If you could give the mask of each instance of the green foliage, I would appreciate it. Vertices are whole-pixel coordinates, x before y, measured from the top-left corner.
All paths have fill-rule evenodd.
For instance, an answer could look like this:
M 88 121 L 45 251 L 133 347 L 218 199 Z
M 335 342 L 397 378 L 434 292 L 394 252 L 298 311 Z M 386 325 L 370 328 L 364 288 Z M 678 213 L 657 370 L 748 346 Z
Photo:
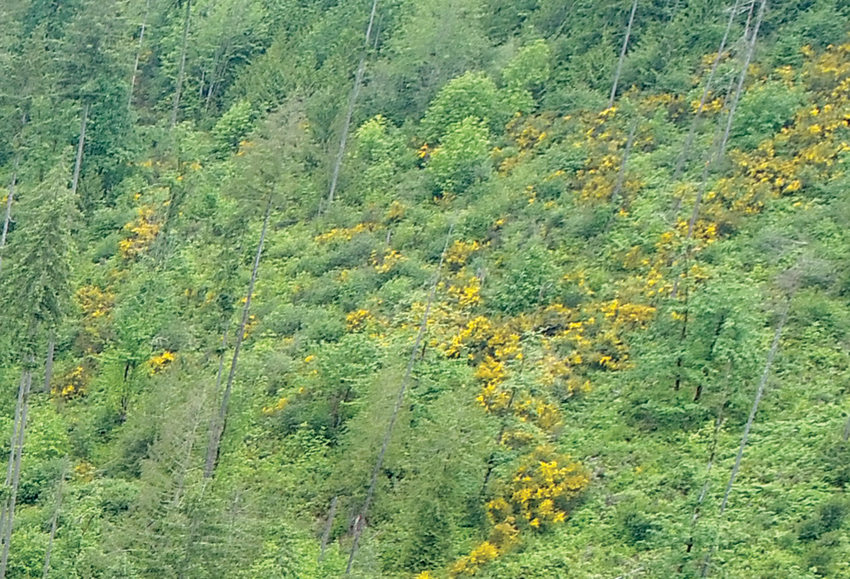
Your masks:
M 508 118 L 498 90 L 495 84 L 486 74 L 470 72 L 452 80 L 442 88 L 429 107 L 422 122 L 425 139 L 431 142 L 444 142 L 452 133 L 452 128 L 472 118 L 483 121 L 492 129 L 500 128 Z
M 0 11 L 0 181 L 15 186 L 0 278 L 4 308 L 0 320 L 3 456 L 8 456 L 21 366 L 33 373 L 9 576 L 39 577 L 56 511 L 51 577 L 340 577 L 345 571 L 356 522 L 374 473 L 375 484 L 352 574 L 363 577 L 697 577 L 709 552 L 712 577 L 850 577 L 847 487 L 850 477 L 846 399 L 850 374 L 848 138 L 850 58 L 847 2 L 769 3 L 724 158 L 705 164 L 723 127 L 745 52 L 746 10 L 736 14 L 700 120 L 693 115 L 727 22 L 729 5 L 706 1 L 639 3 L 613 108 L 606 105 L 632 1 L 458 0 L 378 2 L 368 47 L 363 47 L 371 0 L 212 0 L 132 2 L 8 0 Z M 719 508 L 784 304 L 791 307 L 725 510 Z M 366 62 L 334 202 L 326 202 L 328 184 L 360 55 Z M 271 211 L 239 354 L 234 347 L 266 206 Z M 213 474 L 204 471 L 210 435 L 228 383 L 227 419 Z M 69 189 L 83 111 L 88 111 L 77 199 Z M 169 120 L 183 56 L 186 64 L 175 128 Z M 44 389 L 48 338 L 55 344 L 51 378 Z M 679 154 L 692 137 L 688 163 L 675 172 Z M 428 319 L 417 351 L 411 350 L 427 309 Z M 318 552 L 327 521 L 330 535 L 322 561 Z
M 540 95 L 551 75 L 550 66 L 551 52 L 547 43 L 543 40 L 539 39 L 521 49 L 517 54 L 507 65 L 502 73 L 502 79 L 517 111 L 529 112 L 534 104 L 533 95 Z
M 233 104 L 229 110 L 220 117 L 212 131 L 214 137 L 221 147 L 227 150 L 235 150 L 239 144 L 248 134 L 252 128 L 252 123 L 254 115 L 251 104 L 246 100 L 240 100 Z
M 433 151 L 427 169 L 433 179 L 438 192 L 462 193 L 475 184 L 487 178 L 492 170 L 490 157 L 489 134 L 486 124 L 475 117 L 470 116 L 451 126 L 444 138 L 440 147 Z
M 784 126 L 792 121 L 795 113 L 802 104 L 802 96 L 778 81 L 759 85 L 752 88 L 743 95 L 736 116 L 735 127 L 732 133 L 733 141 L 736 145 L 746 149 L 751 149 L 757 146 L 765 139 L 771 136 Z
M 816 511 L 800 524 L 798 532 L 798 537 L 803 541 L 811 541 L 819 539 L 825 534 L 839 529 L 842 525 L 848 513 L 848 505 L 846 501 L 840 497 L 836 497 L 821 504 Z

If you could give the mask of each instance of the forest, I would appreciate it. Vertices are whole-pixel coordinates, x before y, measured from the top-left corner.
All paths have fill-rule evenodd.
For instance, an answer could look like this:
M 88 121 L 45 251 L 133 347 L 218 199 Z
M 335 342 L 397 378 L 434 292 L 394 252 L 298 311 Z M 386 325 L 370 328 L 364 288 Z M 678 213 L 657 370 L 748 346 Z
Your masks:
M 410 578 L 850 578 L 850 143 L 850 2 L 838 0 L 2 0 L 0 10 L 0 402 L 0 578 Z

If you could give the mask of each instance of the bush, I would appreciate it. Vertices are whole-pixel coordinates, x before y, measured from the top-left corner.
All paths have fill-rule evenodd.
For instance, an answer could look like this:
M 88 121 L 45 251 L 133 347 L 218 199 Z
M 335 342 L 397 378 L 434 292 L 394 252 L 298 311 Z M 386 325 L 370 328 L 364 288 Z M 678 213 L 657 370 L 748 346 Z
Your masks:
M 470 116 L 450 128 L 441 147 L 437 148 L 433 153 L 427 169 L 433 179 L 438 192 L 463 193 L 472 185 L 488 177 L 492 169 L 490 155 L 489 132 L 486 125 L 478 118 Z
M 733 144 L 744 149 L 753 149 L 762 141 L 772 136 L 785 125 L 793 120 L 795 112 L 802 104 L 801 95 L 788 89 L 784 84 L 777 82 L 770 82 L 751 88 L 742 97 L 735 118 L 732 132 Z
M 485 73 L 469 72 L 450 81 L 439 93 L 429 107 L 422 122 L 423 136 L 429 142 L 441 142 L 452 133 L 451 127 L 471 117 L 483 120 L 486 125 L 495 130 L 504 126 L 512 112 L 504 107 L 495 83 Z
M 835 497 L 828 500 L 819 507 L 815 513 L 801 523 L 798 532 L 799 539 L 803 541 L 813 541 L 818 539 L 823 535 L 832 531 L 839 529 L 842 525 L 848 513 L 848 506 L 847 501 L 839 497 Z

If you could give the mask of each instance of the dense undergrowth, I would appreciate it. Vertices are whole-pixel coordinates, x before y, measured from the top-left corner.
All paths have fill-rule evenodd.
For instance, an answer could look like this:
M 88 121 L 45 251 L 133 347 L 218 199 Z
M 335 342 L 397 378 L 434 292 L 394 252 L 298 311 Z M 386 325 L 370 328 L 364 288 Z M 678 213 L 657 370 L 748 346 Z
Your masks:
M 16 1 L 1 9 L 0 64 L 3 69 L 1 168 L 12 186 L 11 221 L 3 252 L 2 422 L 9 441 L 3 529 L 15 498 L 8 576 L 17 577 L 342 577 L 357 537 L 351 575 L 366 577 L 841 577 L 850 575 L 848 397 L 850 378 L 850 39 L 843 2 L 638 2 L 620 73 L 617 62 L 633 3 L 479 0 L 378 3 L 366 52 L 361 51 L 372 2 L 251 1 L 115 3 Z M 334 199 L 327 194 L 349 101 L 355 108 Z M 18 478 L 13 464 L 22 406 L 27 413 Z M 362 52 L 366 71 L 356 100 L 348 101 Z

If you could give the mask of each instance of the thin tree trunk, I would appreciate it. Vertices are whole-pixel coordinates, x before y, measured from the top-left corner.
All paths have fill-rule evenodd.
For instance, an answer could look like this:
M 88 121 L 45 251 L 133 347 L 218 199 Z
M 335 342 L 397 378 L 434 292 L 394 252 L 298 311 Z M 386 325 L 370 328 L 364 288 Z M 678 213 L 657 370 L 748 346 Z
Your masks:
M 347 110 L 340 138 L 339 146 L 334 164 L 327 202 L 329 206 L 333 203 L 338 182 L 339 175 L 345 151 L 349 131 L 354 109 L 361 87 L 366 65 L 366 60 L 370 45 L 370 41 L 377 8 L 378 0 L 373 0 L 370 16 L 367 28 L 364 46 L 355 75 L 354 84 L 350 96 Z
M 720 148 L 721 138 L 720 126 L 718 126 L 708 158 L 704 164 L 699 187 L 694 203 L 686 234 L 682 258 L 685 265 L 685 274 L 687 271 L 687 266 L 691 253 L 690 242 L 693 236 L 696 222 L 699 215 L 702 200 L 708 186 L 708 181 L 711 170 L 720 158 Z M 676 275 L 670 297 L 675 298 L 678 292 L 680 278 Z M 723 106 L 725 107 L 729 101 L 729 94 L 727 91 Z M 671 217 L 675 219 L 676 213 Z M 674 208 L 678 211 L 678 205 Z
M 452 235 L 454 223 L 449 228 L 445 243 L 431 287 L 428 299 L 421 323 L 407 364 L 385 434 L 371 476 L 370 483 L 363 506 L 355 521 L 353 542 L 345 573 L 349 577 L 355 559 L 366 518 L 377 487 L 377 479 L 383 464 L 384 458 L 390 442 L 395 423 L 399 414 L 415 363 L 417 352 L 427 330 L 428 320 L 438 284 L 441 277 L 442 267 Z
M 763 1 L 759 11 L 754 31 L 749 43 L 736 89 L 730 102 L 728 91 L 723 103 L 724 109 L 728 104 L 729 108 L 726 119 L 726 125 L 722 135 L 718 134 L 715 138 L 715 144 L 708 159 L 704 164 L 700 187 L 697 194 L 688 227 L 686 242 L 691 239 L 699 213 L 702 199 L 707 188 L 709 173 L 716 163 L 719 163 L 725 153 L 731 127 L 742 90 L 747 71 L 754 49 L 756 37 L 764 12 L 766 1 Z M 744 34 L 744 40 L 748 37 L 754 3 L 751 3 Z M 681 197 L 674 205 L 673 219 L 675 217 L 681 202 Z M 678 277 L 674 282 L 672 296 L 675 297 L 678 285 Z M 689 246 L 686 250 L 686 255 L 690 254 Z
M 321 541 L 320 553 L 318 557 L 318 561 L 321 562 L 324 558 L 332 527 L 336 512 L 338 500 L 338 496 L 334 496 L 331 502 L 327 519 Z
M 216 53 L 214 60 L 214 65 L 211 70 L 211 77 L 205 100 L 204 110 L 206 111 L 210 108 L 211 101 L 225 72 L 226 72 L 228 63 L 230 59 L 230 53 L 233 42 L 232 36 L 228 36 L 223 48 Z M 244 3 L 239 3 L 235 17 L 231 14 L 231 22 L 238 22 L 243 18 L 245 5 Z
M 190 510 L 189 521 L 189 532 L 182 566 L 177 578 L 181 579 L 185 577 L 194 553 L 196 542 L 199 521 L 198 519 L 197 506 L 193 506 Z M 219 359 L 215 388 L 213 394 L 217 401 L 220 392 L 223 374 L 224 362 L 226 356 L 227 342 L 227 337 L 229 329 L 229 322 L 228 320 L 222 333 L 221 353 Z M 203 477 L 200 494 L 196 504 L 203 504 L 209 478 Z
M 51 527 L 48 545 L 46 551 L 42 579 L 46 579 L 49 574 L 53 546 L 58 525 L 58 520 L 62 502 L 62 494 L 64 481 L 68 465 L 68 457 L 66 456 L 63 460 L 62 468 L 59 479 L 56 486 L 56 498 L 51 523 Z
M 146 0 L 145 10 L 143 20 L 140 29 L 140 33 L 138 45 L 133 68 L 129 90 L 128 105 L 128 109 L 132 108 L 133 99 L 138 70 L 143 47 L 144 36 L 146 31 L 150 7 L 151 0 Z
M 684 294 L 684 312 L 682 316 L 682 327 L 680 333 L 678 347 L 684 348 L 686 342 L 689 318 L 689 307 L 688 303 L 689 295 L 686 287 Z M 682 368 L 684 360 L 684 350 L 682 348 L 679 353 L 676 364 L 676 374 L 674 382 L 674 390 L 677 391 L 680 389 L 682 377 Z M 677 287 L 674 282 L 673 294 L 671 298 L 675 299 Z
M 772 365 L 779 347 L 780 340 L 790 308 L 790 295 L 775 332 L 772 344 L 769 351 L 765 367 L 756 392 L 748 419 L 744 429 L 734 465 L 729 478 L 719 512 L 719 519 L 723 517 L 735 480 L 739 471 L 744 451 L 748 441 L 748 437 L 769 377 Z M 708 574 L 711 558 L 716 548 L 716 543 L 706 557 L 702 569 L 701 575 L 705 578 Z
M 625 146 L 623 156 L 613 191 L 611 197 L 611 202 L 614 207 L 614 215 L 619 211 L 618 198 L 621 193 L 625 183 L 627 165 L 633 145 L 639 122 L 636 118 L 629 132 Z M 613 214 L 608 223 L 608 229 L 613 222 Z
M 842 442 L 847 442 L 850 438 L 850 417 L 848 417 L 848 419 L 845 425 L 842 437 Z
M 632 29 L 634 18 L 638 4 L 638 0 L 634 0 L 632 6 L 624 39 L 617 65 L 608 104 L 608 108 L 611 108 L 614 104 L 618 85 Z
M 204 479 L 210 479 L 214 473 L 219 453 L 220 441 L 226 425 L 228 406 L 232 390 L 232 386 L 238 363 L 238 358 L 243 340 L 248 319 L 253 292 L 259 269 L 260 262 L 272 207 L 272 197 L 270 193 L 267 203 L 260 237 L 254 261 L 245 304 L 243 310 L 240 326 L 235 339 L 233 355 L 228 376 L 219 411 L 214 418 L 210 427 L 210 435 L 204 469 Z
M 694 536 L 696 528 L 701 512 L 701 508 L 710 486 L 710 475 L 716 455 L 716 451 L 718 443 L 719 433 L 723 422 L 722 405 L 718 410 L 709 457 L 705 473 L 705 480 L 693 512 L 691 520 L 690 533 L 689 539 L 686 543 L 686 552 L 691 553 L 694 543 Z M 727 371 L 726 378 L 730 375 Z
M 193 406 L 190 418 L 192 422 L 190 431 L 186 439 L 184 447 L 185 449 L 183 461 L 178 465 L 179 469 L 177 475 L 177 483 L 172 502 L 172 510 L 179 509 L 183 498 L 186 484 L 186 476 L 190 468 L 197 438 L 197 433 L 203 414 L 204 400 L 201 396 L 192 398 Z
M 227 335 L 230 323 L 225 324 L 225 328 L 222 334 L 222 348 L 217 372 L 215 389 L 214 393 L 217 400 L 218 398 L 222 381 L 225 356 L 227 348 Z
M 43 390 L 44 393 L 50 392 L 50 385 L 52 378 L 55 349 L 55 331 L 51 331 L 46 358 L 45 367 L 45 376 Z
M 80 175 L 85 143 L 85 136 L 89 110 L 89 105 L 87 102 L 84 106 L 77 146 L 76 156 L 72 180 L 71 187 L 72 196 L 76 196 Z
M 738 83 L 728 114 L 726 127 L 720 145 L 718 158 L 722 158 L 725 152 L 736 110 L 743 88 L 744 83 L 748 73 L 748 69 L 755 49 L 758 34 L 765 12 L 767 1 L 762 0 L 759 8 L 751 38 L 748 45 Z
M 727 43 L 741 0 L 736 0 L 730 11 L 730 14 L 725 31 L 712 64 L 706 84 L 702 93 L 696 113 L 692 120 L 686 140 L 682 150 L 677 160 L 673 176 L 673 182 L 677 181 L 681 177 L 684 167 L 688 160 L 689 155 L 696 133 L 696 128 L 700 119 L 718 67 Z M 681 198 L 678 198 L 674 207 L 674 213 L 681 202 Z
M 14 464 L 9 498 L 7 500 L 6 515 L 2 529 L 3 537 L 3 550 L 0 559 L 0 579 L 5 579 L 11 540 L 14 524 L 14 518 L 18 488 L 19 489 L 22 455 L 25 438 L 25 433 L 28 410 L 28 401 L 31 384 L 31 371 L 28 367 L 24 372 L 24 378 L 22 382 L 23 392 L 22 398 L 23 400 L 15 445 L 12 450 L 14 457 Z
M 17 180 L 17 174 L 19 162 L 19 157 L 16 156 L 12 176 L 9 187 L 9 192 L 7 196 L 5 211 L 5 215 L 1 234 L 0 235 L 0 269 L 2 269 L 3 249 L 5 246 L 9 227 L 11 219 L 11 210 L 15 193 L 15 189 Z
M 190 22 L 191 0 L 186 0 L 186 7 L 184 19 L 184 23 L 182 37 L 182 44 L 178 76 L 174 94 L 170 122 L 171 129 L 176 125 L 183 83 L 184 81 L 188 37 Z
M 22 372 L 16 404 L 13 426 L 13 430 L 10 441 L 10 451 L 4 483 L 4 489 L 11 489 L 15 462 L 16 445 L 19 434 L 20 419 L 24 403 L 24 397 L 26 378 L 26 374 Z M 6 522 L 8 518 L 9 499 L 8 495 L 4 500 L 0 514 L 0 544 L 4 539 L 4 531 L 6 527 Z
M 486 492 L 487 486 L 495 469 L 496 452 L 494 451 L 490 453 L 487 462 L 487 466 L 479 495 L 479 497 L 483 498 Z M 495 441 L 497 446 L 501 444 L 503 437 L 508 425 L 508 421 L 503 419 L 500 429 Z M 516 390 L 512 389 L 508 403 L 505 410 L 510 411 L 515 397 Z

